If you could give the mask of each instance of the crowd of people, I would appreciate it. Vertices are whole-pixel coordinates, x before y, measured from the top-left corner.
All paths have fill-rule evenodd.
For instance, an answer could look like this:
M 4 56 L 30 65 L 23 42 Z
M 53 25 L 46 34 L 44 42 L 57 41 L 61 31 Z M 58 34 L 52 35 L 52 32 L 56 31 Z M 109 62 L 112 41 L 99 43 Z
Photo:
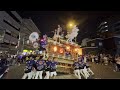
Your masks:
M 90 77 L 90 76 L 95 74 L 93 72 L 90 68 L 89 62 L 90 63 L 91 62 L 97 64 L 106 65 L 110 65 L 114 66 L 114 70 L 112 71 L 119 72 L 120 70 L 120 56 L 119 55 L 113 56 L 112 56 L 109 54 L 100 54 L 96 55 L 86 54 L 88 55 L 79 56 L 77 61 L 76 59 L 73 65 L 74 71 L 75 76 L 76 76 L 80 79 L 81 79 L 81 75 L 86 79 Z
M 2 56 L 0 56 L 0 78 L 2 78 L 4 74 L 8 72 L 9 68 L 9 66 L 8 62 L 6 58 Z
M 20 60 L 20 55 L 12 54 L 7 53 L 9 54 L 2 54 L 4 53 L 1 54 L 0 52 L 0 77 L 1 79 L 4 75 L 6 73 L 10 70 L 9 69 L 10 66 L 19 65 L 24 62 L 21 61 L 25 59 L 23 58 L 24 56 L 23 54 L 21 59 Z
M 57 74 L 56 70 L 57 68 L 57 59 L 53 57 L 49 57 L 48 60 L 43 60 L 43 56 L 39 56 L 35 57 L 26 57 L 27 61 L 26 59 L 26 66 L 24 70 L 25 71 L 23 76 L 22 79 L 43 79 L 44 74 L 43 76 L 44 72 L 45 74 L 44 80 L 45 79 L 49 79 L 51 76 L 51 78 L 55 78 L 55 77 Z
M 94 75 L 93 71 L 90 69 L 89 63 L 84 61 L 84 58 L 80 58 L 76 59 L 73 65 L 74 71 L 75 76 L 79 78 L 77 79 L 81 79 L 81 75 L 86 79 L 87 79 L 92 75 Z
M 58 74 L 57 73 L 56 71 L 58 62 L 57 63 L 57 58 L 51 56 L 50 58 L 49 56 L 47 60 L 45 60 L 44 61 L 43 56 L 38 56 L 32 55 L 34 56 L 28 55 L 30 56 L 26 56 L 26 65 L 24 74 L 22 78 L 23 79 L 45 79 L 56 78 L 54 77 Z M 76 77 L 77 75 L 78 79 L 81 79 L 81 75 L 83 75 L 84 78 L 87 79 L 91 76 L 89 75 L 94 75 L 93 71 L 91 70 L 88 62 L 86 61 L 85 63 L 85 58 L 82 57 L 84 56 L 80 56 L 80 58 L 79 56 L 77 60 L 76 58 L 74 64 L 73 62 L 73 67 L 74 71 L 73 71 Z
M 98 64 L 107 65 L 111 64 L 114 65 L 115 69 L 114 71 L 120 71 L 120 56 L 118 55 L 113 56 L 109 54 L 99 54 L 97 55 L 86 55 L 84 56 L 85 60 Z
M 5 56 L 0 56 L 0 77 L 2 77 L 2 75 L 6 72 L 8 72 L 9 68 L 9 66 L 13 65 L 17 65 L 20 66 L 20 64 L 26 64 L 24 74 L 22 78 L 23 79 L 41 79 L 45 78 L 43 79 L 55 78 L 55 77 L 57 74 L 56 70 L 57 68 L 57 58 L 52 57 L 48 57 L 48 60 L 43 60 L 43 56 L 35 55 L 29 54 L 31 55 L 21 55 L 23 54 L 17 55 L 9 55 L 9 54 Z M 91 62 L 97 64 L 107 65 L 111 64 L 114 65 L 115 70 L 113 71 L 120 71 L 120 57 L 119 55 L 113 56 L 112 56 L 109 54 L 101 54 L 95 55 L 87 54 L 82 56 L 82 55 L 77 58 L 73 64 L 74 74 L 79 78 L 77 79 L 81 79 L 82 76 L 86 79 L 90 77 L 90 76 L 95 74 L 93 72 L 90 68 L 89 62 Z

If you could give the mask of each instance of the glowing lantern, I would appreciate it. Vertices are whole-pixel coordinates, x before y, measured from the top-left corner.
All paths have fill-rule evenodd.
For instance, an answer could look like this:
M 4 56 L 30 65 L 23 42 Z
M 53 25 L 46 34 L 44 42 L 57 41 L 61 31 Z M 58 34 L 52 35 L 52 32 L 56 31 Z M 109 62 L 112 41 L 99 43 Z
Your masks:
M 55 53 L 57 51 L 57 47 L 55 45 L 53 49 L 54 51 Z
M 63 48 L 60 48 L 60 53 L 62 54 L 64 52 Z
M 78 49 L 78 54 L 81 55 L 82 55 L 82 49 L 80 49 L 82 48 Z
M 70 50 L 70 46 L 66 46 L 66 49 L 69 50 Z
M 78 48 L 75 48 L 75 52 L 79 51 L 78 50 Z

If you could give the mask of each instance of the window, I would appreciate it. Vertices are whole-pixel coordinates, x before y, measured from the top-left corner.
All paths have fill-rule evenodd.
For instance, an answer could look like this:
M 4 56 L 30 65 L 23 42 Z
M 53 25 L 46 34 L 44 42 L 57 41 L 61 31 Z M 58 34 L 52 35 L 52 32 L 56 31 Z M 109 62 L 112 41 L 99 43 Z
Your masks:
M 118 44 L 120 44 L 120 41 L 118 41 Z
M 20 23 L 19 19 L 17 19 L 15 15 L 10 12 L 12 11 L 6 11 L 16 22 Z
M 2 29 L 0 29 L 0 37 L 3 37 L 4 35 L 4 30 Z
M 12 32 L 11 36 L 14 36 L 12 37 L 17 38 L 18 34 L 17 34 L 13 32 Z
M 5 20 L 3 20 L 4 22 L 10 26 L 18 31 L 20 30 L 18 29 L 7 21 Z
M 118 22 L 113 26 L 116 27 L 120 26 L 120 22 Z
M 95 43 L 91 43 L 91 46 L 95 46 Z
M 99 42 L 99 46 L 102 46 L 102 42 Z
M 12 34 L 8 32 L 4 32 L 6 33 L 5 34 L 10 35 Z
M 9 33 L 10 33 L 12 32 L 6 29 L 5 31 Z
M 115 28 L 115 31 L 120 31 L 120 28 Z
M 3 40 L 4 36 L 4 30 L 1 30 L 0 28 L 0 44 Z
M 5 43 L 9 43 L 9 40 L 5 39 L 4 40 Z

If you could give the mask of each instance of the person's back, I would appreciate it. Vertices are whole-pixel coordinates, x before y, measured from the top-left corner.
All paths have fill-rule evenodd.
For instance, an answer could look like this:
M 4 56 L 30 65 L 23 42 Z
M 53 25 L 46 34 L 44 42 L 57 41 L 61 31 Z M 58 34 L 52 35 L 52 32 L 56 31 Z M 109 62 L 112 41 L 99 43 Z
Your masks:
M 85 64 L 87 61 L 87 56 L 85 54 L 84 59 Z
M 79 62 L 75 61 L 73 65 L 74 70 L 80 69 L 79 68 Z
M 100 55 L 98 55 L 98 62 L 100 62 Z
M 57 66 L 56 68 L 57 62 L 55 61 L 51 61 L 51 69 L 52 71 L 56 71 L 56 70 Z
M 95 63 L 99 64 L 98 63 L 99 61 L 98 60 L 98 56 L 96 54 L 95 59 Z
M 103 57 L 105 65 L 108 65 L 108 57 L 106 56 L 104 56 L 104 59 Z
M 116 63 L 119 64 L 120 64 L 120 58 L 119 56 L 116 60 Z
M 120 71 L 120 57 L 118 57 L 120 56 L 116 57 L 115 61 L 116 59 L 116 71 Z
M 58 62 L 57 63 L 57 58 L 53 58 L 51 61 L 50 68 L 51 75 L 50 76 L 54 78 L 56 78 L 54 77 L 58 74 L 57 73 L 56 71 Z
M 33 63 L 31 60 L 27 60 L 26 63 L 25 72 L 27 73 L 31 72 Z

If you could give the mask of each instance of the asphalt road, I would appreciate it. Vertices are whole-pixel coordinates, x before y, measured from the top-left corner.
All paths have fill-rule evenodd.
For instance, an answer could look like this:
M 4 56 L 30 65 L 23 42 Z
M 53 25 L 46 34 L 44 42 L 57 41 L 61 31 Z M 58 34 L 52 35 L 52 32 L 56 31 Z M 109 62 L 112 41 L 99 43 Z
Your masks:
M 91 63 L 90 66 L 91 64 L 91 68 L 94 73 L 95 73 L 94 77 L 90 78 L 91 79 L 120 79 L 120 72 L 115 72 L 113 71 L 114 69 L 113 65 L 109 65 L 107 66 L 99 64 Z M 5 79 L 21 79 L 24 73 L 24 65 L 19 66 L 15 65 L 17 66 L 11 66 L 9 72 L 2 78 Z M 66 74 L 58 73 L 58 76 L 54 79 L 78 79 L 72 74 Z

